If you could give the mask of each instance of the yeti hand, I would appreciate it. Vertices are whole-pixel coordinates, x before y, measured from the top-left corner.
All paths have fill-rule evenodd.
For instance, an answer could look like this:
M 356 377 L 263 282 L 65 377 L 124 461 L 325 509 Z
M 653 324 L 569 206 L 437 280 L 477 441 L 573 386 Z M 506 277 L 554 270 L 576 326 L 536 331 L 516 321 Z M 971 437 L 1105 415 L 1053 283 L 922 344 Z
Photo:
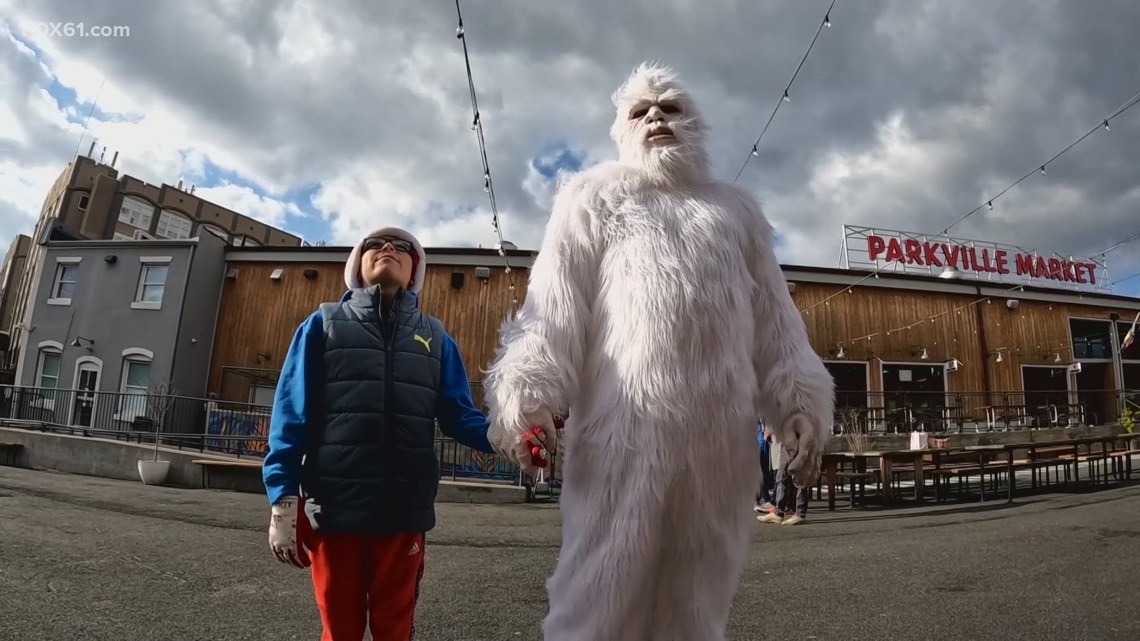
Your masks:
M 548 411 L 539 411 L 524 415 L 520 421 L 509 427 L 498 427 L 492 441 L 495 448 L 505 458 L 517 462 L 527 475 L 535 476 L 557 452 L 558 438 L 552 414 Z
M 307 543 L 312 530 L 308 517 L 303 510 L 303 502 L 297 496 L 286 496 L 271 506 L 271 521 L 269 529 L 269 545 L 278 560 L 298 568 L 308 568 L 311 564 Z
M 815 484 L 819 477 L 824 447 L 831 434 L 829 426 L 821 422 L 813 421 L 806 413 L 796 413 L 789 418 L 776 437 L 793 458 L 788 464 L 788 472 L 798 487 L 807 488 Z

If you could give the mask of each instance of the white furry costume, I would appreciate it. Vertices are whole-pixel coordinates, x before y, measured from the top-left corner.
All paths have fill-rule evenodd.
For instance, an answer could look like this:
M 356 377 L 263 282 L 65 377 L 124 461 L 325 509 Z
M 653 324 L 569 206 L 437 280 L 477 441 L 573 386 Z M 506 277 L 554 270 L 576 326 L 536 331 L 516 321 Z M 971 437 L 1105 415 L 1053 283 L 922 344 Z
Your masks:
M 563 439 L 563 545 L 556 570 L 547 584 L 551 609 L 544 623 L 545 641 L 722 641 L 755 521 L 751 509 L 759 471 L 755 425 L 761 416 L 778 440 L 798 452 L 792 475 L 812 483 L 833 418 L 833 380 L 812 348 L 773 251 L 772 230 L 755 199 L 741 188 L 711 178 L 704 143 L 704 125 L 695 105 L 669 68 L 642 64 L 612 97 L 618 111 L 610 133 L 620 149 L 620 160 L 602 163 L 577 174 L 560 188 L 520 313 L 503 326 L 503 344 L 485 382 L 494 442 L 499 451 L 515 453 L 523 429 L 569 409 Z M 661 128 L 674 134 L 658 141 L 649 137 Z

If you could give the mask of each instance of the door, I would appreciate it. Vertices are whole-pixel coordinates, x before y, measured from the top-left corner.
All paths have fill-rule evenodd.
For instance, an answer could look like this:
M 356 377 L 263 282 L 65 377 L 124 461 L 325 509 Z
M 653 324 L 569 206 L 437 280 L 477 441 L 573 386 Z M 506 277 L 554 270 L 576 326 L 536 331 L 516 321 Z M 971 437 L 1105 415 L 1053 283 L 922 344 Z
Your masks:
M 72 415 L 72 425 L 76 426 L 91 427 L 94 410 L 99 373 L 97 366 L 89 363 L 85 363 L 79 366 L 76 388 L 76 392 Z

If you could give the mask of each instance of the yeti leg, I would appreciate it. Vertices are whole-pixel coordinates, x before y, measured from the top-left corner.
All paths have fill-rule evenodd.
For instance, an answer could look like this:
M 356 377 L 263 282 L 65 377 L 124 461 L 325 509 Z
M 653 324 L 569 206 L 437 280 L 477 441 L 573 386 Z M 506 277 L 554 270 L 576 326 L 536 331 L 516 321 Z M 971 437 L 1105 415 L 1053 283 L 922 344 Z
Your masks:
M 544 641 L 638 641 L 652 639 L 649 628 L 653 608 L 647 596 L 653 593 L 655 580 L 660 568 L 660 535 L 668 529 L 668 517 L 654 491 L 652 475 L 642 468 L 642 463 L 619 448 L 595 446 L 577 441 L 569 448 L 563 465 L 564 481 L 560 503 L 563 527 L 563 541 L 557 567 L 547 583 L 550 607 L 544 626 Z
M 756 525 L 752 507 L 754 489 L 760 473 L 759 466 L 746 458 L 737 457 L 736 461 L 714 467 L 710 458 L 702 466 L 709 483 L 705 490 L 673 511 L 675 516 L 669 520 L 669 536 L 663 540 L 661 549 L 662 571 L 654 585 L 652 627 L 645 639 L 656 641 L 724 641 L 730 608 L 748 558 L 751 537 Z M 731 476 L 723 476 L 724 471 L 732 472 Z
M 695 536 L 675 539 L 663 551 L 667 569 L 658 579 L 654 599 L 653 629 L 644 638 L 656 641 L 724 641 L 731 604 L 748 558 L 749 541 L 755 520 L 747 506 L 737 509 L 738 514 L 726 513 L 710 517 L 719 520 L 715 527 L 699 532 L 692 530 Z

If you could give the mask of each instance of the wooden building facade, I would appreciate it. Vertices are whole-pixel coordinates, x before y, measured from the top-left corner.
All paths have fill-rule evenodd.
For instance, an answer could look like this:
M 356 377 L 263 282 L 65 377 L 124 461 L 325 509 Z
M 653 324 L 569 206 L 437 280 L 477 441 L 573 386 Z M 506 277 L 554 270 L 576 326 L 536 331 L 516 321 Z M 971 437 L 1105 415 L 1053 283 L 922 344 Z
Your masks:
M 1121 346 L 1140 308 L 1140 299 L 1106 294 L 887 273 L 870 277 L 867 271 L 789 267 L 784 269 L 813 345 L 836 379 L 840 408 L 869 416 L 873 429 L 897 430 L 983 423 L 982 429 L 1008 424 L 1068 424 L 1070 415 L 1078 423 L 1103 423 L 1117 419 L 1124 398 L 1140 392 L 1140 344 Z
M 1079 411 L 1081 423 L 1102 423 L 1116 419 L 1127 390 L 1140 391 L 1140 341 L 1123 350 L 1122 341 L 1140 309 L 1140 299 L 1106 294 L 913 275 L 842 269 L 785 266 L 784 271 L 816 352 L 822 356 L 837 382 L 839 415 L 855 411 L 879 430 L 932 429 L 995 422 L 1064 423 Z M 338 299 L 344 292 L 343 267 L 350 248 L 302 247 L 298 248 L 232 248 L 227 251 L 227 271 L 218 316 L 208 389 L 223 400 L 269 405 L 281 364 L 295 329 L 321 302 Z M 482 372 L 493 359 L 500 326 L 512 305 L 511 279 L 519 302 L 523 299 L 532 252 L 508 250 L 512 273 L 506 273 L 504 257 L 492 249 L 428 249 L 428 268 L 421 303 L 425 311 L 441 319 L 458 344 L 465 360 L 477 405 L 481 403 Z
M 323 302 L 338 300 L 346 291 L 343 274 L 350 247 L 302 247 L 298 248 L 234 248 L 227 252 L 227 269 L 221 297 L 207 389 L 222 400 L 270 405 L 277 378 L 295 330 Z M 507 249 L 505 258 L 493 249 L 428 249 L 425 282 L 421 292 L 421 309 L 441 320 L 457 344 L 464 359 L 477 405 L 481 402 L 482 369 L 493 359 L 499 327 L 512 307 L 512 300 L 522 301 L 533 253 Z

